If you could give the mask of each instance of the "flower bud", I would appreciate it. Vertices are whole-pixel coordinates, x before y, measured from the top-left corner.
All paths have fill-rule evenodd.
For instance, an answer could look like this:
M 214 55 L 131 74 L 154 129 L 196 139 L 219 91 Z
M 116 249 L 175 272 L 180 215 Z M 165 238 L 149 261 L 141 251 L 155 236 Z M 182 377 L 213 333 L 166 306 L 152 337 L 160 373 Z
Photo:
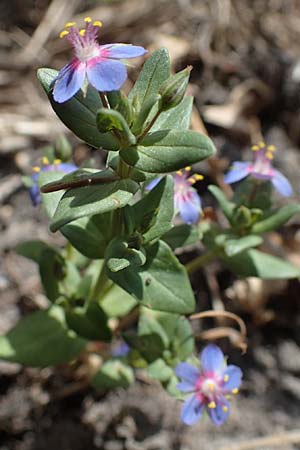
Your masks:
M 170 78 L 163 83 L 160 89 L 161 99 L 159 105 L 160 111 L 165 111 L 178 105 L 182 100 L 186 91 L 188 85 L 190 73 L 192 69 L 192 66 L 188 66 L 187 68 L 170 77 Z
M 72 147 L 70 143 L 65 136 L 62 135 L 56 140 L 55 145 L 54 154 L 55 152 L 55 159 L 59 159 L 63 162 L 65 162 L 69 161 L 72 157 Z

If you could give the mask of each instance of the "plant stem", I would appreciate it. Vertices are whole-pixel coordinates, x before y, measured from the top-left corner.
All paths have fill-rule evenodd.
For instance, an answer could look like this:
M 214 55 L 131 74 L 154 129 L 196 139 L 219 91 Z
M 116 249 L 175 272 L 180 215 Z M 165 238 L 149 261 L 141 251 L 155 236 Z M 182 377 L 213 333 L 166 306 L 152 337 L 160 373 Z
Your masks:
M 99 94 L 103 107 L 110 109 L 110 105 L 106 96 L 105 93 L 101 92 L 99 92 Z
M 190 275 L 194 273 L 197 269 L 199 269 L 208 263 L 212 260 L 217 256 L 217 254 L 216 250 L 211 250 L 197 257 L 185 265 L 187 271 Z
M 107 284 L 110 282 L 107 276 L 105 263 L 104 261 L 100 271 L 92 293 L 91 301 L 98 301 L 101 297 L 106 291 L 107 287 Z
M 142 140 L 147 134 L 152 127 L 159 116 L 161 112 L 160 110 L 158 111 L 157 111 L 153 118 L 148 125 L 144 130 L 140 136 L 138 138 L 138 142 Z

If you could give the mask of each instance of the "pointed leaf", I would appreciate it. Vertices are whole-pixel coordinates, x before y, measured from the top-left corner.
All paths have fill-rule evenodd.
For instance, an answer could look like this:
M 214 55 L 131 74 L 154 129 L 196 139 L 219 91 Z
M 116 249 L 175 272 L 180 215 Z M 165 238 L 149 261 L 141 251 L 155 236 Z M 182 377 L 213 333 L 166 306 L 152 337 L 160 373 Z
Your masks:
M 289 204 L 291 205 L 286 205 L 276 211 L 274 211 L 266 218 L 258 222 L 252 227 L 251 231 L 254 233 L 261 233 L 275 230 L 286 223 L 291 217 L 300 212 L 300 204 Z

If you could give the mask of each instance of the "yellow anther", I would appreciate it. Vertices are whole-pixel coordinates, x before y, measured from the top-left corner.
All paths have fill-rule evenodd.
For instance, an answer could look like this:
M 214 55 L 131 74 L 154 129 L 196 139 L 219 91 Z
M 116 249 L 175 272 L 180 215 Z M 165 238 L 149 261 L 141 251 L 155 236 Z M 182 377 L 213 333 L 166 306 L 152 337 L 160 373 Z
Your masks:
M 86 31 L 86 29 L 81 29 L 79 32 L 80 35 L 83 36 L 85 35 Z
M 208 385 L 209 389 L 212 391 L 216 390 L 215 389 L 215 386 L 213 382 L 209 382 Z
M 223 410 L 223 412 L 227 412 L 228 411 L 228 407 L 224 405 L 222 408 Z
M 61 160 L 59 159 L 55 159 L 53 163 L 56 165 L 59 165 L 61 162 Z
M 225 374 L 223 379 L 225 383 L 226 382 L 229 380 L 229 375 L 227 374 Z
M 76 25 L 76 22 L 68 22 L 65 24 L 65 28 L 67 28 L 72 27 Z
M 177 172 L 176 170 L 176 174 L 182 176 L 183 174 L 182 170 L 178 170 Z
M 276 148 L 274 145 L 269 145 L 267 148 L 268 151 L 273 152 L 277 149 Z
M 274 156 L 272 152 L 271 151 L 267 151 L 266 154 L 266 158 L 270 160 L 274 159 Z
M 239 390 L 238 388 L 234 388 L 234 390 L 233 388 L 231 392 L 234 394 L 236 394 L 240 391 Z
M 85 17 L 84 20 L 84 22 L 89 23 L 92 21 L 91 17 L 87 16 L 89 17 Z
M 207 405 L 209 409 L 215 409 L 216 407 L 216 403 L 213 401 L 212 401 Z
M 258 151 L 260 149 L 258 145 L 253 145 L 251 148 L 252 151 Z
M 42 164 L 44 165 L 48 165 L 49 163 L 49 161 L 47 157 L 43 157 L 42 160 Z
M 186 171 L 190 171 L 191 170 L 191 166 L 186 166 L 185 169 Z
M 258 144 L 260 148 L 264 148 L 265 147 L 265 143 L 262 141 L 261 140 Z
M 93 24 L 93 26 L 100 27 L 101 27 L 103 26 L 102 22 L 97 20 L 98 21 L 94 21 Z
M 69 31 L 65 30 L 63 30 L 59 35 L 60 38 L 62 38 L 69 34 Z
M 225 395 L 225 398 L 229 400 L 231 399 L 231 396 L 229 395 Z
M 37 173 L 41 171 L 41 168 L 38 166 L 34 166 L 32 169 L 32 171 Z
M 194 174 L 193 176 L 197 182 L 198 181 L 205 179 L 204 178 L 204 176 L 199 174 Z

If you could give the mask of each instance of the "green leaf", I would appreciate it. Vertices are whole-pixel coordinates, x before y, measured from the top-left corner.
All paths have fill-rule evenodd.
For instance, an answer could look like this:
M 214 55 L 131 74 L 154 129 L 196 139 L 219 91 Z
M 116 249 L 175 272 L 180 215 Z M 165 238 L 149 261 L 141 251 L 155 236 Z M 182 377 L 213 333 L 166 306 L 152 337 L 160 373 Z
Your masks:
M 63 189 L 61 191 L 54 192 L 45 194 L 41 193 L 42 201 L 42 205 L 47 215 L 51 219 L 54 214 L 58 204 L 64 193 Z M 63 172 L 55 171 L 47 172 L 41 172 L 39 176 L 38 183 L 39 187 L 43 186 L 43 185 L 55 182 L 60 179 L 65 175 Z
M 163 359 L 159 358 L 149 365 L 147 369 L 148 372 L 151 377 L 161 382 L 166 382 L 171 378 L 173 374 L 173 370 L 169 367 Z
M 168 175 L 167 177 L 162 178 L 158 184 L 138 202 L 131 207 L 135 223 L 137 228 L 143 236 L 143 242 L 153 242 L 158 239 L 172 227 L 172 220 L 174 213 L 174 184 L 172 175 Z
M 240 183 L 237 188 L 234 194 L 232 201 L 238 206 L 242 205 L 243 207 L 262 209 L 260 210 L 267 211 L 272 205 L 272 192 L 273 188 L 271 182 L 267 180 L 260 180 L 250 177 L 248 177 Z
M 68 326 L 74 330 L 77 334 L 86 339 L 93 340 L 109 342 L 112 336 L 111 331 L 107 324 L 108 319 L 105 313 L 101 307 L 97 303 L 93 302 L 88 305 L 88 308 L 82 307 L 76 307 L 66 311 L 66 319 Z
M 103 258 L 111 230 L 109 225 L 111 221 L 111 215 L 109 211 L 108 213 L 95 215 L 90 217 L 83 217 L 72 222 L 64 226 L 60 229 L 62 233 L 75 248 L 81 253 L 91 259 Z
M 41 255 L 44 251 L 49 250 L 55 251 L 55 249 L 47 244 L 41 241 L 37 240 L 33 240 L 29 241 L 26 241 L 18 245 L 16 248 L 17 253 L 27 258 L 32 260 L 38 264 L 39 264 L 41 256 Z
M 128 146 L 136 144 L 136 139 L 132 132 L 131 132 L 127 123 L 123 116 L 119 112 L 112 109 L 100 108 L 97 113 L 96 117 L 96 121 L 97 127 L 100 133 L 105 133 L 111 131 L 116 131 L 119 135 L 122 141 L 123 145 L 128 145 Z
M 106 251 L 106 262 L 108 269 L 112 272 L 118 272 L 130 266 L 141 266 L 145 264 L 146 260 L 145 253 L 142 248 L 140 249 L 135 248 L 129 246 L 128 242 L 121 238 L 116 238 L 111 241 Z
M 168 110 L 160 114 L 158 118 L 154 124 L 151 129 L 152 133 L 154 131 L 169 129 L 182 130 L 188 130 L 190 125 L 192 112 L 193 103 L 194 97 L 188 96 L 183 99 L 181 103 L 174 108 Z
M 6 335 L 0 337 L 0 358 L 7 361 L 20 363 L 26 366 L 43 367 L 60 364 L 71 360 L 77 357 L 83 350 L 86 345 L 86 340 L 80 338 L 72 331 L 68 330 L 65 321 L 63 309 L 57 306 L 52 306 L 48 311 L 39 311 L 31 314 L 20 320 L 16 326 Z
M 154 115 L 157 111 L 157 106 L 155 109 L 154 106 L 158 104 L 158 100 L 161 98 L 159 94 L 154 94 L 148 97 L 148 98 L 143 104 L 140 111 L 137 116 L 133 124 L 132 129 L 133 133 L 137 135 L 141 133 L 141 132 L 148 124 L 152 118 L 153 116 L 149 118 L 150 113 L 153 108 L 154 112 L 155 110 Z
M 97 148 L 103 148 L 107 150 L 116 150 L 120 147 L 117 139 L 110 133 L 99 133 L 96 124 L 96 114 L 98 110 L 102 105 L 99 94 L 94 88 L 89 85 L 85 98 L 81 90 L 69 100 L 63 103 L 56 103 L 52 96 L 52 85 L 58 73 L 56 70 L 45 68 L 40 68 L 37 73 L 38 78 L 50 101 L 52 108 L 64 124 L 81 139 L 90 145 Z
M 183 247 L 197 243 L 201 239 L 201 234 L 197 227 L 185 224 L 181 224 L 176 226 L 175 226 L 170 230 L 162 236 L 162 239 L 174 250 L 180 247 Z
M 129 267 L 116 273 L 108 271 L 108 276 L 117 284 L 134 297 L 145 306 L 162 311 L 184 314 L 191 313 L 194 309 L 194 295 L 185 269 L 179 262 L 171 250 L 165 242 L 161 241 L 147 248 L 146 253 L 147 261 L 145 265 L 141 267 Z
M 117 285 L 113 284 L 112 286 L 104 296 L 101 300 L 101 306 L 105 312 L 109 317 L 122 317 L 126 315 L 137 305 L 137 301 L 130 295 L 126 291 L 122 289 Z
M 150 96 L 154 94 L 158 94 L 162 83 L 169 77 L 170 73 L 170 64 L 169 55 L 167 49 L 162 48 L 155 51 L 148 59 L 145 63 L 140 73 L 138 78 L 131 91 L 128 97 L 131 101 L 136 97 L 141 106 Z
M 251 230 L 254 233 L 258 233 L 258 234 L 274 230 L 285 224 L 291 217 L 300 212 L 300 205 L 296 204 L 290 204 L 284 206 L 276 211 L 271 212 L 269 216 L 258 222 L 254 224 Z
M 103 365 L 92 380 L 91 385 L 97 389 L 112 389 L 120 387 L 126 388 L 133 383 L 134 379 L 134 374 L 132 369 L 123 362 L 119 360 L 112 360 L 104 363 Z
M 127 344 L 133 349 L 137 350 L 143 357 L 147 362 L 152 362 L 161 356 L 164 349 L 164 345 L 162 340 L 160 336 L 156 333 L 151 333 L 137 336 L 137 335 L 127 333 L 123 333 L 123 337 Z
M 227 256 L 233 256 L 246 250 L 250 248 L 255 247 L 262 244 L 263 240 L 260 236 L 254 235 L 250 235 L 238 238 L 233 236 L 229 234 L 221 234 L 216 237 L 216 242 L 218 245 L 222 245 L 225 252 Z
M 120 152 L 120 156 L 125 162 L 131 166 L 144 171 L 152 173 L 164 173 L 174 171 L 203 160 L 207 158 L 213 154 L 215 150 L 212 142 L 208 137 L 193 131 L 185 130 L 162 130 L 151 133 L 143 139 L 136 148 L 127 149 Z
M 60 282 L 62 282 L 66 276 L 66 264 L 63 258 L 57 250 L 50 248 L 43 251 L 40 256 L 39 261 L 39 267 L 41 280 L 46 294 L 50 301 L 54 302 L 61 294 L 60 289 Z
M 207 187 L 209 188 L 208 189 L 216 199 L 226 218 L 230 221 L 231 221 L 232 215 L 234 211 L 235 205 L 235 204 L 227 199 L 223 191 L 216 186 L 215 185 L 211 185 Z
M 292 264 L 281 259 L 254 249 L 251 249 L 231 257 L 220 257 L 226 266 L 239 276 L 244 277 L 254 276 L 263 279 L 283 279 L 298 278 L 300 274 L 300 269 Z
M 71 189 L 64 194 L 56 210 L 50 226 L 51 231 L 55 231 L 66 224 L 82 217 L 100 214 L 120 208 L 128 204 L 133 195 L 138 190 L 138 186 L 134 181 L 127 179 L 117 181 L 79 188 Z

